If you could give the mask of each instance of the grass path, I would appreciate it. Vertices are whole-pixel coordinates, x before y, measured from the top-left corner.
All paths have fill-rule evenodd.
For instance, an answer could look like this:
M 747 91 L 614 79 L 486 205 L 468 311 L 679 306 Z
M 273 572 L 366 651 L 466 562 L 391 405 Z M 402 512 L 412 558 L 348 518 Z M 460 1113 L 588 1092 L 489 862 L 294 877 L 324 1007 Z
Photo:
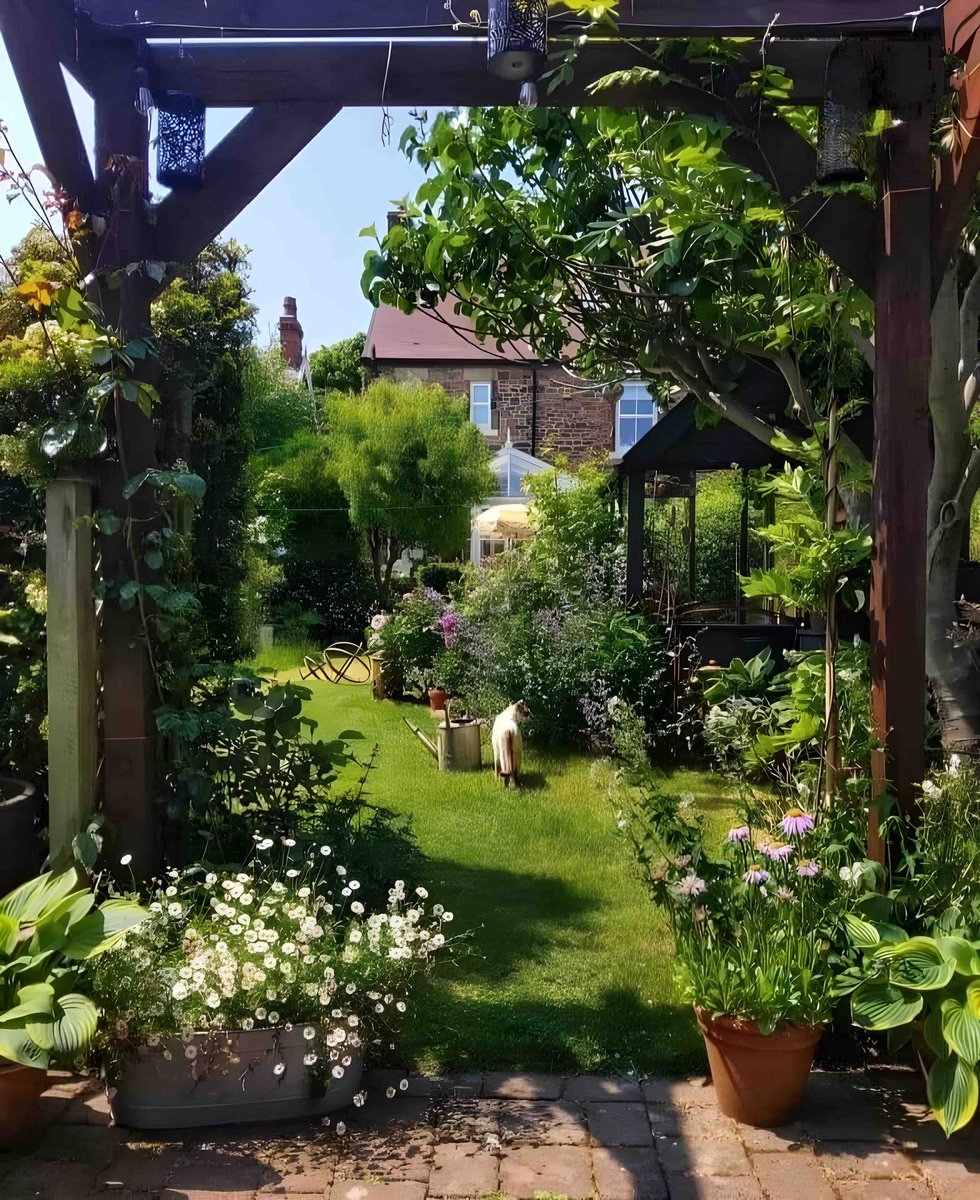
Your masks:
M 631 874 L 627 849 L 616 833 L 612 811 L 584 755 L 526 753 L 526 787 L 518 793 L 500 788 L 489 768 L 478 774 L 443 774 L 402 720 L 404 714 L 429 733 L 435 725 L 426 707 L 374 701 L 367 686 L 338 686 L 314 681 L 310 712 L 324 737 L 352 727 L 381 748 L 368 790 L 373 801 L 412 815 L 415 831 L 428 860 L 425 886 L 455 915 L 454 930 L 471 933 L 469 950 L 432 980 L 406 1034 L 405 1045 L 417 1068 L 432 1072 L 516 1068 L 546 1071 L 670 1072 L 689 1069 L 702 1061 L 703 1050 L 689 1010 L 678 1001 L 672 978 L 672 947 L 664 923 L 648 902 L 642 884 Z M 729 807 L 723 781 L 692 772 L 676 772 L 670 786 L 695 792 L 708 808 Z

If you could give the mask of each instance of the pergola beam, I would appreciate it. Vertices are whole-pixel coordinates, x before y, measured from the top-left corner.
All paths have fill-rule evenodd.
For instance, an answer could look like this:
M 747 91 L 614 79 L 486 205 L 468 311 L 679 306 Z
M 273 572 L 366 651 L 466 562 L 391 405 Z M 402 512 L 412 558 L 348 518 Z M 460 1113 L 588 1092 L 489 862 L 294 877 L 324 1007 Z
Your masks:
M 28 7 L 24 0 L 6 0 L 0 7 L 0 31 L 45 164 L 57 183 L 82 203 L 92 196 L 94 177 L 54 43 L 38 12 Z
M 81 9 L 99 24 L 148 36 L 183 37 L 331 36 L 356 34 L 377 36 L 454 37 L 456 20 L 440 0 L 325 0 L 206 0 L 98 0 L 82 0 Z M 937 12 L 913 13 L 907 0 L 780 0 L 778 11 L 771 0 L 687 0 L 682 5 L 666 0 L 634 0 L 619 13 L 619 27 L 630 35 L 665 36 L 750 35 L 773 29 L 801 36 L 818 36 L 830 27 L 837 33 L 885 32 L 895 37 L 939 22 Z M 471 11 L 477 10 L 485 21 L 487 0 L 468 0 L 458 6 L 460 19 L 468 23 Z M 581 16 L 558 8 L 552 15 L 553 26 L 583 23 Z
M 161 259 L 181 263 L 191 262 L 296 156 L 340 111 L 340 105 L 324 102 L 267 102 L 255 106 L 208 155 L 205 161 L 204 187 L 196 192 L 172 192 L 158 207 L 156 213 L 157 254 Z

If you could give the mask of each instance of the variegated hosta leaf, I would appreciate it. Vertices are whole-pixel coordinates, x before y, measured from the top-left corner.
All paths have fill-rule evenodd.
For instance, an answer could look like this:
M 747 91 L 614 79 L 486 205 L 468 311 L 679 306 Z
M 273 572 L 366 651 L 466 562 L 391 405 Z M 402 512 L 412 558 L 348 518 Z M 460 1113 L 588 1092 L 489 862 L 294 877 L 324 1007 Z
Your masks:
M 852 944 L 860 948 L 869 948 L 877 945 L 882 941 L 878 931 L 872 923 L 851 913 L 846 913 L 844 918 L 845 925 Z
M 25 1066 L 46 1069 L 49 1064 L 49 1054 L 35 1042 L 25 1030 L 0 1028 L 0 1058 Z
M 902 987 L 918 990 L 932 990 L 944 987 L 950 982 L 955 971 L 955 962 L 946 958 L 934 940 L 927 937 L 914 937 L 905 942 L 879 950 L 874 956 L 889 960 L 891 980 Z
M 68 993 L 57 998 L 54 1005 L 53 1017 L 47 1021 L 28 1024 L 27 1031 L 33 1039 L 63 1065 L 69 1065 L 88 1044 L 96 1032 L 98 1017 L 96 1006 L 89 998 L 79 993 Z
M 976 1070 L 955 1056 L 936 1060 L 930 1071 L 927 1083 L 928 1099 L 936 1118 L 948 1136 L 964 1126 L 971 1120 L 976 1110 L 980 1091 Z
M 938 945 L 945 958 L 954 960 L 956 972 L 966 976 L 973 976 L 980 975 L 980 956 L 968 940 L 958 936 L 944 936 L 936 939 Z
M 147 911 L 135 903 L 124 899 L 112 899 L 103 903 L 98 909 L 84 917 L 70 929 L 63 950 L 66 957 L 78 961 L 93 958 L 109 949 L 129 930 L 145 919 Z
M 922 1010 L 924 1000 L 918 995 L 908 996 L 897 987 L 884 981 L 868 981 L 854 992 L 851 999 L 852 1019 L 856 1025 L 873 1030 L 883 1030 L 906 1024 L 916 1018 Z
M 980 1019 L 980 979 L 974 979 L 967 985 L 966 992 L 966 1002 L 970 1009 L 977 1018 Z
M 17 1025 L 22 1027 L 28 1018 L 50 1015 L 53 1011 L 54 989 L 50 983 L 39 982 L 25 985 L 17 990 L 17 1003 L 5 1011 L 0 1011 L 0 1026 Z
M 969 1006 L 951 998 L 944 1001 L 941 1008 L 942 1014 L 942 1026 L 944 1038 L 959 1058 L 974 1068 L 980 1058 L 980 1020 L 974 1015 Z

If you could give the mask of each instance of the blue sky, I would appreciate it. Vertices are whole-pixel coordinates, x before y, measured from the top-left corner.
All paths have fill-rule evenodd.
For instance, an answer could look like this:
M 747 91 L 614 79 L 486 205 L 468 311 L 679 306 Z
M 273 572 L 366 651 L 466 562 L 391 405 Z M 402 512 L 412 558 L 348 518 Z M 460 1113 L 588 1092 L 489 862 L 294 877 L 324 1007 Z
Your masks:
M 259 309 L 258 342 L 267 343 L 275 326 L 285 294 L 296 295 L 308 346 L 312 349 L 366 329 L 371 309 L 360 294 L 359 279 L 367 241 L 358 237 L 359 230 L 375 222 L 382 229 L 390 202 L 414 191 L 421 179 L 420 171 L 397 150 L 398 137 L 409 120 L 407 110 L 392 111 L 392 146 L 382 146 L 380 109 L 350 109 L 342 111 L 283 173 L 230 225 L 226 233 L 251 247 L 253 298 Z M 0 39 L 0 120 L 7 124 L 14 147 L 27 165 L 39 161 L 39 151 Z M 0 195 L 0 249 L 5 250 L 21 236 L 30 220 L 23 204 L 7 204 Z M 208 144 L 214 145 L 243 113 L 237 110 L 210 110 L 208 114 Z M 69 82 L 83 134 L 91 149 L 92 108 L 84 91 Z

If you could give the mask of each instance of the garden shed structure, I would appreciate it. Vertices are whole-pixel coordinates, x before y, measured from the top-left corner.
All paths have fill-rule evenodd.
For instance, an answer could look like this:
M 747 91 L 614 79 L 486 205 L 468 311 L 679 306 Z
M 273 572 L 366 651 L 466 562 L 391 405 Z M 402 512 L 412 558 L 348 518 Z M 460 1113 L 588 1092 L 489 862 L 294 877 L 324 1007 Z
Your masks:
M 590 43 L 577 62 L 574 81 L 546 98 L 551 105 L 590 102 L 586 84 L 605 72 L 643 62 L 642 38 L 744 34 L 744 71 L 732 67 L 706 86 L 694 67 L 687 81 L 627 87 L 604 94 L 606 104 L 645 104 L 719 115 L 733 127 L 730 149 L 740 160 L 772 178 L 790 213 L 876 302 L 875 557 L 872 586 L 874 717 L 889 746 L 875 767 L 879 787 L 887 776 L 907 802 L 923 767 L 925 539 L 931 305 L 969 207 L 980 151 L 980 106 L 974 94 L 980 53 L 977 5 L 960 0 L 920 6 L 897 0 L 634 0 L 622 10 L 621 36 Z M 97 250 L 102 267 L 191 260 L 346 105 L 493 105 L 514 103 L 517 85 L 486 72 L 485 26 L 457 28 L 455 14 L 434 0 L 72 0 L 0 0 L 0 27 L 48 168 L 86 212 L 118 212 Z M 92 472 L 56 486 L 48 516 L 72 543 L 63 564 L 52 560 L 49 583 L 70 635 L 58 638 L 60 704 L 51 710 L 51 810 L 58 815 L 55 851 L 94 803 L 96 683 L 88 571 L 78 517 L 86 514 L 95 485 L 100 508 L 122 508 L 119 464 L 93 464 Z M 794 103 L 818 103 L 823 97 L 828 56 L 842 38 L 861 48 L 854 70 L 874 80 L 875 104 L 901 117 L 884 146 L 877 204 L 814 190 L 815 153 L 785 122 L 760 115 L 738 92 L 742 76 L 762 61 L 783 66 L 795 82 Z M 104 809 L 143 871 L 153 869 L 157 851 L 155 690 L 136 615 L 107 605 L 101 635 L 101 790 Z M 201 189 L 150 200 L 147 121 L 134 107 L 137 67 L 147 70 L 153 91 L 188 91 L 209 106 L 250 107 L 250 113 L 207 155 Z M 944 48 L 964 59 L 957 148 L 935 182 L 929 136 L 935 105 L 944 90 Z M 135 268 L 121 279 L 116 318 L 127 336 L 146 330 L 159 272 Z M 130 477 L 156 462 L 156 429 L 130 404 L 115 432 Z M 63 81 L 62 65 L 95 97 L 94 172 Z M 553 51 L 580 28 L 580 17 L 558 10 L 550 20 Z M 102 546 L 102 570 L 115 577 L 126 567 L 117 544 Z M 465 13 L 484 12 L 485 0 L 470 0 Z

